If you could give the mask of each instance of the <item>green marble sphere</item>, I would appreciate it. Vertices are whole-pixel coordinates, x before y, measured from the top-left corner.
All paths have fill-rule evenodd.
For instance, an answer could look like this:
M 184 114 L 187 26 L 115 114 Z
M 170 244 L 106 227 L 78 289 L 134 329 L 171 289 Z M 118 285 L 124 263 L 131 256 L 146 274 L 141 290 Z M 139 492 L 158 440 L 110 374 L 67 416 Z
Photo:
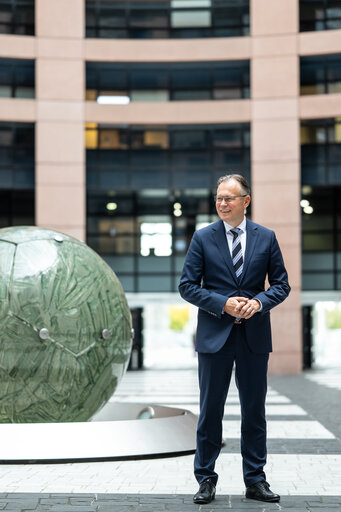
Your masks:
M 131 316 L 123 290 L 116 276 L 106 263 L 84 243 L 72 237 L 50 230 L 33 227 L 0 228 L 0 423 L 87 421 L 100 408 L 104 405 L 113 393 L 128 364 L 131 350 Z

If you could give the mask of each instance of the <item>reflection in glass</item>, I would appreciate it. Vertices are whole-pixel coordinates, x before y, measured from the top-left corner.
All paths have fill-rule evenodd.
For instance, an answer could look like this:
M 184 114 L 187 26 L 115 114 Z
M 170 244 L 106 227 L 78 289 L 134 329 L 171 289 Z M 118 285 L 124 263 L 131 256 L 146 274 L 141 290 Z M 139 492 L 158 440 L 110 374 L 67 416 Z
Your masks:
M 339 0 L 300 0 L 300 31 L 316 31 L 334 29 L 341 29 L 341 8 Z
M 86 0 L 86 37 L 139 38 L 170 38 L 237 37 L 249 34 L 249 0 L 157 0 L 151 0 L 123 2 L 102 0 Z
M 162 223 L 142 222 L 140 228 L 141 232 L 140 239 L 140 251 L 142 256 L 148 256 L 153 253 L 156 256 L 170 256 L 172 253 L 172 235 L 171 237 L 172 228 L 170 223 Z
M 0 97 L 32 98 L 35 96 L 35 64 L 33 60 L 25 59 L 8 59 L 0 58 Z
M 250 97 L 250 66 L 248 60 L 237 60 L 233 61 L 201 62 L 200 64 L 193 62 L 185 63 L 126 63 L 122 64 L 102 62 L 86 62 L 86 100 L 99 101 L 99 97 L 106 96 L 117 98 L 125 97 L 132 101 L 194 101 L 210 99 L 242 99 Z

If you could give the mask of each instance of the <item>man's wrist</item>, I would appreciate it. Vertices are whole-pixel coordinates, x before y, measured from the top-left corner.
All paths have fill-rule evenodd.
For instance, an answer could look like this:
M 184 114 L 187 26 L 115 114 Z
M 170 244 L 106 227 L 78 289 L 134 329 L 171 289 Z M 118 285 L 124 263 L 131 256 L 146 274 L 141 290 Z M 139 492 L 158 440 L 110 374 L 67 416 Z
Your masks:
M 257 312 L 261 312 L 263 308 L 262 302 L 257 298 L 254 298 L 256 299 L 252 299 L 258 302 L 259 304 L 259 308 Z

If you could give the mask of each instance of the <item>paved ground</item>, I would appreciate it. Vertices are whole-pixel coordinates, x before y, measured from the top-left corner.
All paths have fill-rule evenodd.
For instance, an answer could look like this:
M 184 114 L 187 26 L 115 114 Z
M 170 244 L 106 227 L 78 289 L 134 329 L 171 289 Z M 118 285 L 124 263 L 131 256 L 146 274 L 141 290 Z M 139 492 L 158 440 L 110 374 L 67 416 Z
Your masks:
M 59 512 L 108 512 L 112 511 L 133 512 L 137 511 L 144 512 L 153 512 L 172 511 L 177 512 L 204 511 L 225 512 L 229 509 L 243 511 L 253 510 L 261 512 L 269 511 L 290 510 L 290 512 L 300 512 L 304 511 L 319 512 L 335 511 L 341 509 L 341 497 L 323 497 L 301 496 L 293 498 L 285 496 L 281 500 L 280 504 L 267 504 L 245 499 L 240 496 L 228 495 L 217 496 L 216 500 L 210 504 L 200 506 L 193 504 L 191 495 L 148 495 L 86 494 L 10 494 L 8 495 L 0 495 L 0 510 L 24 511 Z
M 217 469 L 220 475 L 216 499 L 211 505 L 199 506 L 192 504 L 192 495 L 198 488 L 192 474 L 193 455 L 143 461 L 112 461 L 104 462 L 50 465 L 46 464 L 0 465 L 0 510 L 65 512 L 122 511 L 160 512 L 165 510 L 181 512 L 194 510 L 199 511 L 251 510 L 330 511 L 341 509 L 341 369 L 324 372 L 307 372 L 300 376 L 288 377 L 270 376 L 267 409 L 269 431 L 267 477 L 274 491 L 281 494 L 281 504 L 266 504 L 245 499 L 239 450 L 239 410 L 236 386 L 231 386 L 224 419 L 224 431 L 225 445 L 218 460 Z M 165 372 L 133 372 L 126 375 L 115 397 L 121 401 L 136 401 L 178 405 L 196 412 L 198 408 L 197 383 L 195 370 Z

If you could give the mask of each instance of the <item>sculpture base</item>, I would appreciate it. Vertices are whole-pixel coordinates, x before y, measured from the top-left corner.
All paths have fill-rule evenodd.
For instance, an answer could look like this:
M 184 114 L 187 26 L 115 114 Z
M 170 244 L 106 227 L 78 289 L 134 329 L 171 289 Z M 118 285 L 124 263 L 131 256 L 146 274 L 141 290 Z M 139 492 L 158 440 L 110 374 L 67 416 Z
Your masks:
M 0 424 L 0 463 L 27 463 L 93 461 L 118 460 L 178 455 L 195 452 L 195 441 L 197 422 L 197 416 L 186 410 L 154 405 L 109 403 L 88 422 Z

